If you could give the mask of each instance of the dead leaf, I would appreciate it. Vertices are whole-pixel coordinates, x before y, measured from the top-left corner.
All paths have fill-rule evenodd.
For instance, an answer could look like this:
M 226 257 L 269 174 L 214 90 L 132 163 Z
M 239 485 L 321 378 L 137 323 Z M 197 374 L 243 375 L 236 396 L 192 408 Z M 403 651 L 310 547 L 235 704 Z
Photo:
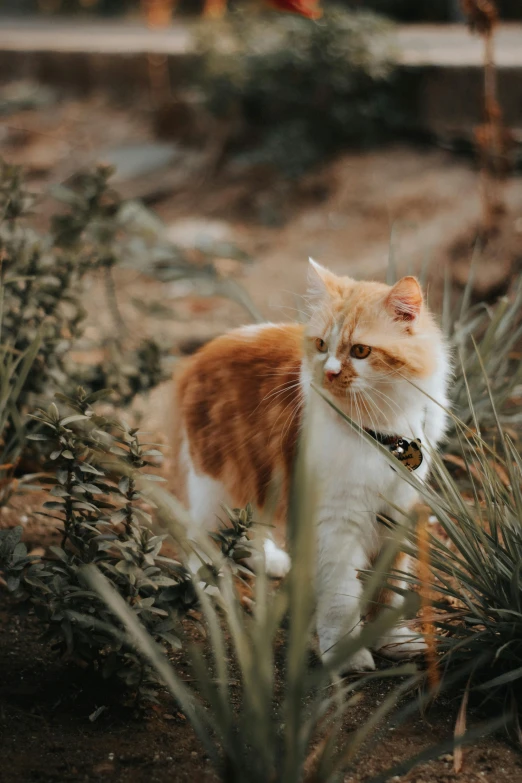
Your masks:
M 456 742 L 464 736 L 466 731 L 467 707 L 469 694 L 470 678 L 467 683 L 455 725 L 454 738 Z M 454 754 L 454 771 L 457 775 L 461 772 L 463 764 L 463 749 L 462 744 L 455 745 Z

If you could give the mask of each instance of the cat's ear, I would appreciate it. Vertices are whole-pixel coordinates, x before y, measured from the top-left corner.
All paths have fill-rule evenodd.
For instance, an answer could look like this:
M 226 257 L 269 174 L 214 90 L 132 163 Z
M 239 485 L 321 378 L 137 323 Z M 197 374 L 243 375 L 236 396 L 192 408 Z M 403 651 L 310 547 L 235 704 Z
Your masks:
M 423 294 L 419 283 L 415 277 L 411 276 L 405 276 L 393 286 L 386 299 L 386 307 L 394 319 L 409 322 L 415 321 L 420 314 L 423 303 Z
M 337 276 L 309 257 L 308 282 L 308 296 L 314 299 L 321 299 L 328 295 L 333 296 L 338 295 L 340 290 L 340 281 Z

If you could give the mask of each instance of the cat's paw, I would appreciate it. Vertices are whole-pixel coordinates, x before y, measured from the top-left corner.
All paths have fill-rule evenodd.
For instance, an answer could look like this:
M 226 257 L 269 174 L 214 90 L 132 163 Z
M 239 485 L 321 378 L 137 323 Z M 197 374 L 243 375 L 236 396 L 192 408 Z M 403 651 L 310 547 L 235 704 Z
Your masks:
M 355 673 L 374 671 L 376 667 L 371 651 L 365 648 L 362 648 L 341 665 L 341 674 L 345 675 Z
M 267 576 L 274 578 L 284 578 L 288 573 L 291 566 L 291 561 L 289 555 L 275 544 L 271 539 L 265 539 L 264 544 L 265 565 Z
M 396 660 L 408 659 L 422 654 L 426 651 L 427 647 L 424 637 L 420 634 L 412 630 L 405 625 L 401 625 L 391 629 L 381 638 L 375 648 L 378 652 L 387 657 Z
M 339 667 L 338 673 L 341 675 L 346 675 L 354 673 L 361 673 L 375 670 L 376 666 L 371 653 L 367 648 L 361 648 L 346 661 L 343 662 Z M 321 655 L 324 664 L 328 662 L 335 652 L 335 646 Z

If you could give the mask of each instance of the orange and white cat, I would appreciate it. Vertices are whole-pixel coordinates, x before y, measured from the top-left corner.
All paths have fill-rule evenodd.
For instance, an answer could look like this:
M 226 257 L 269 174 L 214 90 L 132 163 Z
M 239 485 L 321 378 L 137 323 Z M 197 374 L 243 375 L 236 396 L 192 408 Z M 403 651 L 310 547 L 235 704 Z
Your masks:
M 183 494 L 195 525 L 213 528 L 222 502 L 240 507 L 251 501 L 259 510 L 264 507 L 273 477 L 282 476 L 282 493 L 276 517 L 285 519 L 299 431 L 306 419 L 308 434 L 306 464 L 318 487 L 317 524 L 317 629 L 321 654 L 326 659 L 341 636 L 359 633 L 361 583 L 357 572 L 367 567 L 386 539 L 386 528 L 377 521 L 378 514 L 397 518 L 396 507 L 408 510 L 416 500 L 416 493 L 373 444 L 356 432 L 310 387 L 312 382 L 322 387 L 341 409 L 383 443 L 394 443 L 400 437 L 436 446 L 445 431 L 449 354 L 440 331 L 423 300 L 421 289 L 415 277 L 405 277 L 393 286 L 339 277 L 311 260 L 309 279 L 310 318 L 307 324 L 264 324 L 239 328 L 208 343 L 190 359 L 177 380 L 179 462 L 183 475 Z M 379 648 L 403 656 L 420 650 L 423 642 L 404 626 L 397 626 L 381 641 Z M 290 566 L 288 555 L 272 541 L 265 541 L 266 570 L 274 576 L 283 576 Z M 362 649 L 345 668 L 357 671 L 375 668 L 370 650 Z M 424 480 L 430 466 L 427 450 L 416 474 Z

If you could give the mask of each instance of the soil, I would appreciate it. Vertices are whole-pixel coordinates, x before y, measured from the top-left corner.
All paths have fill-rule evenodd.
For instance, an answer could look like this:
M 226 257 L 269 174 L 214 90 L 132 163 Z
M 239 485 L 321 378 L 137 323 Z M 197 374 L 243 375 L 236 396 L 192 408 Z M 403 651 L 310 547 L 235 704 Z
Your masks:
M 428 259 L 433 270 L 429 301 L 440 299 L 440 282 L 446 266 L 457 287 L 465 284 L 480 215 L 479 176 L 470 161 L 456 159 L 440 149 L 392 147 L 362 154 L 346 153 L 294 184 L 281 181 L 273 172 L 244 170 L 230 164 L 205 180 L 205 154 L 186 148 L 176 162 L 144 174 L 121 179 L 117 186 L 125 196 L 143 198 L 160 215 L 173 239 L 203 228 L 244 248 L 254 259 L 250 265 L 224 260 L 223 271 L 242 283 L 260 313 L 271 320 L 293 319 L 303 305 L 299 297 L 305 290 L 307 258 L 310 254 L 336 271 L 364 277 L 383 277 L 391 250 L 399 270 L 418 269 Z M 30 609 L 12 603 L 0 593 L 0 781 L 183 781 L 216 781 L 189 724 L 166 694 L 160 694 L 160 704 L 139 711 L 125 706 L 121 693 L 72 664 L 55 658 L 40 637 L 40 629 Z M 81 165 L 106 156 L 107 149 L 154 141 L 150 113 L 107 105 L 102 99 L 80 102 L 51 100 L 48 105 L 10 115 L 2 128 L 2 152 L 8 160 L 28 166 L 31 186 L 42 193 L 41 215 L 50 214 L 46 190 L 51 182 L 63 181 Z M 116 270 L 117 296 L 132 341 L 150 335 L 171 341 L 174 353 L 191 341 L 203 340 L 249 319 L 243 308 L 216 295 L 204 299 L 183 283 L 163 283 L 129 270 Z M 364 782 L 381 771 L 437 743 L 451 741 L 459 703 L 446 698 L 437 701 L 427 714 L 396 728 L 386 724 L 376 744 L 367 750 L 344 780 L 348 783 Z M 487 737 L 465 751 L 463 769 L 457 776 L 450 752 L 394 780 L 421 783 L 500 781 L 514 783 L 522 780 L 522 757 L 500 737 Z M 478 265 L 476 280 L 482 295 L 503 293 L 522 258 L 522 187 L 515 177 L 505 184 L 506 211 L 494 240 L 495 264 L 485 255 Z M 15 496 L 0 512 L 0 527 L 22 524 L 30 548 L 40 549 L 52 543 L 54 534 L 36 514 L 43 498 L 35 494 Z M 99 305 L 105 295 L 102 280 L 93 279 L 86 286 L 85 304 L 90 316 L 85 341 L 78 348 L 78 359 L 93 362 L 92 345 L 112 332 L 113 324 L 106 308 Z M 164 384 L 134 406 L 148 429 L 161 434 L 170 405 L 170 385 Z M 346 738 L 382 700 L 388 686 L 378 682 L 365 690 L 363 700 L 348 716 L 343 731 Z M 136 308 L 135 301 L 169 305 L 176 317 L 162 321 Z M 470 725 L 482 718 L 471 713 Z M 101 707 L 107 708 L 94 720 L 94 713 Z
M 188 722 L 167 693 L 159 692 L 158 704 L 138 708 L 134 705 L 126 705 L 124 693 L 112 683 L 106 683 L 72 663 L 58 659 L 41 638 L 42 628 L 27 605 L 16 605 L 3 593 L 0 597 L 0 750 L 1 757 L 0 781 L 49 781 L 113 781 L 117 783 L 210 783 L 217 780 Z M 522 779 L 522 755 L 507 744 L 502 736 L 485 738 L 465 750 L 462 771 L 456 775 L 451 744 L 459 701 L 443 697 L 425 713 L 395 727 L 391 721 L 384 722 L 374 742 L 368 745 L 344 778 L 345 783 L 361 783 L 427 749 L 447 743 L 447 748 L 440 748 L 435 760 L 417 766 L 406 774 L 390 778 L 405 783 L 482 783 L 486 781 L 517 783 Z M 389 681 L 376 681 L 365 687 L 361 701 L 347 715 L 340 737 L 340 747 L 383 700 L 390 690 Z M 56 543 L 56 537 L 39 529 L 30 506 L 24 505 L 28 546 Z M 178 673 L 188 681 L 192 673 L 180 654 L 175 661 Z M 468 729 L 485 716 L 468 714 Z M 279 640 L 279 657 L 284 653 L 284 637 Z M 17 497 L 14 512 L 21 501 Z

